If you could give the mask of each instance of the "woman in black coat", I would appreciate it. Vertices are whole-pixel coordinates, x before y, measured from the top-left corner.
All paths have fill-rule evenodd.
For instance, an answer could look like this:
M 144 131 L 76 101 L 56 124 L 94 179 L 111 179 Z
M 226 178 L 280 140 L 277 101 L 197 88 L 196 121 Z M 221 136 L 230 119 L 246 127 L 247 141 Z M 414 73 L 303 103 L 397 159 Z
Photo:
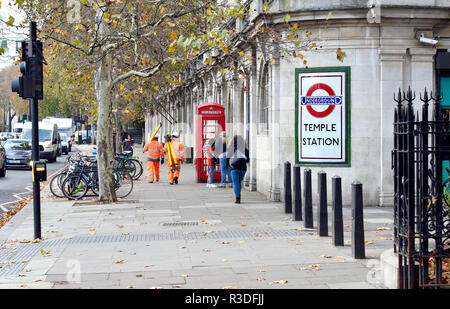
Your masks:
M 233 186 L 234 191 L 236 198 L 235 203 L 240 205 L 241 199 L 241 190 L 242 186 L 241 184 L 246 172 L 247 168 L 247 163 L 249 163 L 249 152 L 248 147 L 241 135 L 235 135 L 230 142 L 227 148 L 228 152 L 227 156 L 229 160 L 229 164 L 231 168 L 231 175 Z

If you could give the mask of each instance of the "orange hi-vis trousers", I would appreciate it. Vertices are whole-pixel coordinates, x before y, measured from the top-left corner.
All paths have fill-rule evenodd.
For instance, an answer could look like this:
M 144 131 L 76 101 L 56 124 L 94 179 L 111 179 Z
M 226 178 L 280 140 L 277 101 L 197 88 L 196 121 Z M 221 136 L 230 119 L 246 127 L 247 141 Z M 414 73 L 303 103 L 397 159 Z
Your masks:
M 149 177 L 149 181 L 151 182 L 155 181 L 153 180 L 159 181 L 160 176 L 159 178 L 160 169 L 159 171 L 160 162 L 158 161 L 147 161 L 148 167 Z
M 173 169 L 169 167 L 168 168 L 168 175 L 169 181 L 170 183 L 174 183 L 174 179 L 175 177 L 179 178 L 180 176 L 180 165 L 178 162 L 177 169 Z

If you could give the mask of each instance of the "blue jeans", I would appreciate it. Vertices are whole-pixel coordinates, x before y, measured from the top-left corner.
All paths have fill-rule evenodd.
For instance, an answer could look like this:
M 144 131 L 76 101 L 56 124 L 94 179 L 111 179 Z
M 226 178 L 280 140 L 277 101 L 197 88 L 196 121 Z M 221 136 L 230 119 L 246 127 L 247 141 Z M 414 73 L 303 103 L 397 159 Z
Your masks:
M 227 174 L 228 176 L 228 183 L 231 183 L 232 181 L 231 173 L 231 169 L 229 165 L 227 163 L 227 158 L 219 158 L 221 174 L 221 182 L 222 184 L 226 184 L 227 182 Z
M 240 197 L 241 191 L 241 183 L 244 178 L 246 171 L 242 170 L 231 170 L 231 175 L 233 186 L 234 192 L 236 196 L 236 197 Z
M 215 165 L 211 166 L 207 166 L 207 177 L 208 175 L 207 182 L 209 184 L 213 184 L 214 180 L 214 178 L 216 167 Z

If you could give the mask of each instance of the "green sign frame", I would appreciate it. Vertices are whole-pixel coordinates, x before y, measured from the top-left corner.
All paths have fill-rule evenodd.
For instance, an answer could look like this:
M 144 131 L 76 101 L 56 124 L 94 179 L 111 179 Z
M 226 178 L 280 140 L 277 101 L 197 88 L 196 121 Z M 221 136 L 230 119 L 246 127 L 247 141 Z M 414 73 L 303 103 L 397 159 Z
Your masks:
M 296 164 L 306 167 L 351 167 L 351 67 L 347 66 L 341 66 L 339 67 L 326 67 L 304 68 L 299 68 L 295 69 L 295 160 Z M 345 162 L 334 163 L 326 162 L 322 163 L 316 162 L 308 163 L 299 161 L 299 89 L 299 74 L 304 73 L 323 73 L 325 72 L 330 72 L 345 73 L 345 83 L 344 90 L 345 88 L 346 106 L 345 112 L 346 122 L 346 127 L 345 131 L 346 137 L 346 144 L 345 146 L 346 158 Z

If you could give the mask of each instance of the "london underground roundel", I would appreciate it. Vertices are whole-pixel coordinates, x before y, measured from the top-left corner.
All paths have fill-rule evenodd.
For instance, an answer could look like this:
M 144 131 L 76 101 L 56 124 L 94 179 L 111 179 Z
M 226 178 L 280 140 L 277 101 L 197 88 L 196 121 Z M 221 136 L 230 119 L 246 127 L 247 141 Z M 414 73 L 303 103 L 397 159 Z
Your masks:
M 334 97 L 336 95 L 335 94 L 332 88 L 326 84 L 321 83 L 317 83 L 310 87 L 307 93 L 307 97 L 312 97 L 312 96 L 316 90 L 322 89 L 327 92 L 330 97 Z M 330 104 L 326 110 L 322 111 L 316 111 L 313 106 L 314 105 L 307 105 L 307 109 L 313 117 L 321 118 L 325 117 L 331 114 L 332 111 L 334 110 L 335 106 L 334 104 Z M 332 101 L 334 100 L 328 100 L 328 102 Z M 319 97 L 325 99 L 327 98 L 321 97 Z M 303 100 L 307 102 L 307 99 Z M 326 100 L 322 100 L 322 102 L 324 101 Z M 333 101 L 336 102 L 337 100 Z M 315 100 L 310 100 L 313 101 Z

